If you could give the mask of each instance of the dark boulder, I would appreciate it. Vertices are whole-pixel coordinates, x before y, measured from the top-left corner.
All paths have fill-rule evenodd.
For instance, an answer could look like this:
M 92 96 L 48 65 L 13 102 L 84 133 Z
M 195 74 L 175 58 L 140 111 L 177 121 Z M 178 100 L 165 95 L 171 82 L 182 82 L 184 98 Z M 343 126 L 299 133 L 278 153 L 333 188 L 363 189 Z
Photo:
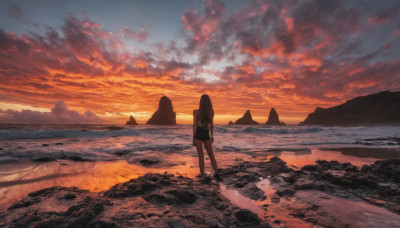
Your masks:
M 141 159 L 139 162 L 143 165 L 146 166 L 150 166 L 152 165 L 160 162 L 158 158 L 152 157 L 150 158 Z
M 260 218 L 255 214 L 249 210 L 247 209 L 242 209 L 235 213 L 235 217 L 236 217 L 238 221 L 245 224 L 250 227 L 251 226 L 258 226 L 260 223 Z
M 196 196 L 192 193 L 188 191 L 184 190 L 171 190 L 166 192 L 167 193 L 174 196 L 180 201 L 187 204 L 193 204 L 196 200 Z

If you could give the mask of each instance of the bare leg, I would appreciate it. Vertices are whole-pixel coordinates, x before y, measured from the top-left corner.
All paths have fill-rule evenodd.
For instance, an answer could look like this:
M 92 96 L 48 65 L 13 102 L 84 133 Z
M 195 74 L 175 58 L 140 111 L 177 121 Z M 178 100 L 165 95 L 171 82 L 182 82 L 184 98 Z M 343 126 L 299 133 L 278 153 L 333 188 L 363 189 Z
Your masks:
M 216 174 L 218 172 L 217 169 L 218 171 L 217 163 L 213 153 L 212 144 L 211 140 L 208 140 L 204 142 L 205 148 L 207 152 L 211 162 L 213 168 Z
M 200 174 L 204 176 L 205 172 L 204 174 L 204 166 L 205 168 L 204 161 L 204 155 L 202 145 L 202 141 L 195 139 L 194 141 L 197 151 L 199 158 L 199 164 L 200 170 Z

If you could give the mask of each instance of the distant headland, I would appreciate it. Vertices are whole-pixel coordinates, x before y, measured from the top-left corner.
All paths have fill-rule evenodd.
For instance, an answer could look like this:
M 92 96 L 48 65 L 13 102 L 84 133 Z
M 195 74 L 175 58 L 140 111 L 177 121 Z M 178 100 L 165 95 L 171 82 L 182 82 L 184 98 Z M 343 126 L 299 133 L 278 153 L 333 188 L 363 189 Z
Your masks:
M 374 125 L 400 124 L 400 92 L 394 92 L 384 91 L 382 92 L 358 97 L 351 99 L 340 105 L 324 109 L 325 108 L 317 107 L 314 112 L 309 114 L 307 118 L 298 125 L 313 125 L 336 126 Z

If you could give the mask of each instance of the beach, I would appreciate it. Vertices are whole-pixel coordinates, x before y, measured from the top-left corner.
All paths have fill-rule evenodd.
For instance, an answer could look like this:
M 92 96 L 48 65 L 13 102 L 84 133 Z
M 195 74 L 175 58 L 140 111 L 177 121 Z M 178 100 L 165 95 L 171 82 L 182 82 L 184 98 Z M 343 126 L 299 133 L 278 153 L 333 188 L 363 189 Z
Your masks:
M 123 127 L 119 130 L 110 130 L 108 125 L 50 126 L 8 126 L 2 126 L 0 185 L 1 225 L 49 225 L 72 226 L 79 223 L 88 226 L 131 226 L 135 225 L 168 227 L 173 226 L 212 226 L 216 227 L 237 226 L 267 227 L 302 226 L 348 226 L 352 227 L 367 226 L 391 227 L 399 221 L 400 213 L 398 194 L 399 180 L 395 178 L 400 169 L 397 160 L 400 153 L 398 127 L 322 127 L 318 126 L 302 127 L 293 126 L 277 127 L 255 126 L 216 126 L 214 149 L 223 180 L 219 182 L 211 178 L 201 179 L 195 177 L 198 173 L 198 160 L 195 149 L 190 144 L 192 126 L 182 125 L 162 127 L 156 126 Z M 212 176 L 213 172 L 206 154 L 206 173 Z M 71 222 L 63 224 L 57 222 L 66 219 Z M 6 138 L 15 133 L 19 138 Z

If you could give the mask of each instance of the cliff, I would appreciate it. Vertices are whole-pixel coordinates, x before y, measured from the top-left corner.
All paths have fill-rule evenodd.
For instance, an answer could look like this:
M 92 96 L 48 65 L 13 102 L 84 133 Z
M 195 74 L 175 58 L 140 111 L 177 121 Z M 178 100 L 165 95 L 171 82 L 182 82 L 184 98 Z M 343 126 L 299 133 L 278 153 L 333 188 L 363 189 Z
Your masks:
M 171 101 L 168 97 L 164 96 L 160 99 L 158 109 L 147 122 L 146 124 L 151 125 L 175 125 L 176 123 L 176 114 L 173 110 L 172 102 Z
M 345 102 L 345 103 L 334 107 L 323 109 L 325 108 L 317 107 L 314 112 L 309 114 L 308 117 L 299 125 L 323 125 L 330 126 L 334 125 L 343 126 L 366 125 L 400 124 L 400 92 L 393 92 L 385 91 L 378 93 L 354 98 Z
M 265 125 L 284 126 L 285 124 L 279 120 L 279 117 L 275 109 L 273 108 L 271 108 L 267 122 L 266 121 Z
M 251 115 L 250 110 L 247 110 L 243 117 L 238 119 L 239 120 L 236 120 L 235 124 L 248 125 L 256 125 L 259 123 L 253 120 Z

